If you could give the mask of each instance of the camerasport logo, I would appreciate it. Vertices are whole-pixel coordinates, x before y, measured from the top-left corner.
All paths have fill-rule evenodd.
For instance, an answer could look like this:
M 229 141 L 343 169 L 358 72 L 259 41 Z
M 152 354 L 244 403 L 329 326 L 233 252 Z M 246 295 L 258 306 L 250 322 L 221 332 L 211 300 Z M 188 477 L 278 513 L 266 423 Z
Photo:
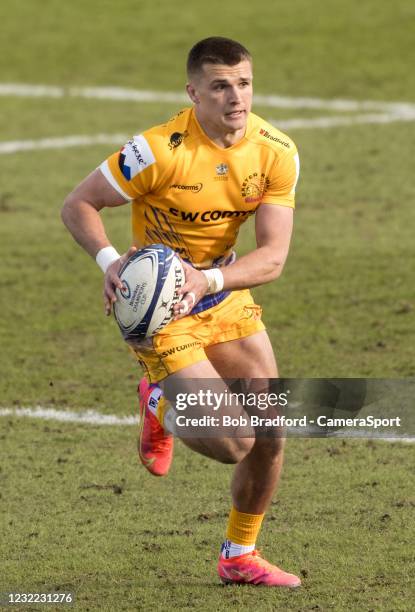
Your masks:
M 182 133 L 179 132 L 175 132 L 171 134 L 170 139 L 168 146 L 171 151 L 181 145 L 184 139 L 188 136 L 188 132 L 186 131 Z
M 278 143 L 284 146 L 284 147 L 289 148 L 290 144 L 287 142 L 270 133 L 266 130 L 261 128 L 260 130 L 260 134 L 266 138 L 270 140 Z
M 241 190 L 241 194 L 244 199 L 246 203 L 253 203 L 260 202 L 263 197 L 267 191 L 270 185 L 270 181 L 264 173 L 259 173 L 255 172 L 246 177 L 243 183 Z

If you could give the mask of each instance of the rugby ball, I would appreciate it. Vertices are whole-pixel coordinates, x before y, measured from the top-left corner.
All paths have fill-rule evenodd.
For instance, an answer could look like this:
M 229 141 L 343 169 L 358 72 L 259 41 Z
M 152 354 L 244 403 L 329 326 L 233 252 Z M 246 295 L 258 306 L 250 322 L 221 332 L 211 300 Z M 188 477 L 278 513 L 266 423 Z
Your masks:
M 132 342 L 153 336 L 165 327 L 173 319 L 173 306 L 181 300 L 178 291 L 185 283 L 185 275 L 183 267 L 179 258 L 172 249 L 161 244 L 152 244 L 137 251 L 126 261 L 118 273 L 123 285 L 122 289 L 116 289 L 117 300 L 114 305 L 114 314 L 124 339 Z

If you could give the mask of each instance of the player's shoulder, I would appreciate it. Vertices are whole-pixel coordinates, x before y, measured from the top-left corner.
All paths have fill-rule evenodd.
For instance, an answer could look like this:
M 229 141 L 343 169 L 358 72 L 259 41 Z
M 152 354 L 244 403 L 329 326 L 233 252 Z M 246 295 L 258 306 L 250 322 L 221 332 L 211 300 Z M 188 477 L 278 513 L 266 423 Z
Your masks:
M 247 134 L 247 139 L 254 144 L 259 144 L 279 154 L 286 152 L 294 154 L 297 153 L 297 148 L 293 140 L 286 134 L 271 124 L 254 113 L 250 113 L 249 120 L 249 131 Z
M 192 112 L 192 108 L 185 108 L 176 114 L 166 122 L 152 127 L 143 132 L 143 136 L 158 155 L 163 156 L 173 152 L 180 147 L 180 145 L 191 137 L 191 126 L 192 122 L 191 118 Z

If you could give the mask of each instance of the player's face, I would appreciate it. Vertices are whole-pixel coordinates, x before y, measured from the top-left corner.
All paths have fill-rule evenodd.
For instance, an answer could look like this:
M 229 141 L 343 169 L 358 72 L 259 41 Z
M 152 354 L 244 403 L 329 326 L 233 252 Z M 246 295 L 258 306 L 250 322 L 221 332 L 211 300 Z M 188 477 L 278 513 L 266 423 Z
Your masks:
M 245 60 L 233 66 L 218 64 L 204 64 L 203 69 L 187 86 L 188 93 L 195 104 L 197 117 L 202 126 L 209 132 L 217 132 L 218 134 L 241 133 L 241 138 L 245 131 L 247 119 L 252 105 L 252 65 L 250 61 Z

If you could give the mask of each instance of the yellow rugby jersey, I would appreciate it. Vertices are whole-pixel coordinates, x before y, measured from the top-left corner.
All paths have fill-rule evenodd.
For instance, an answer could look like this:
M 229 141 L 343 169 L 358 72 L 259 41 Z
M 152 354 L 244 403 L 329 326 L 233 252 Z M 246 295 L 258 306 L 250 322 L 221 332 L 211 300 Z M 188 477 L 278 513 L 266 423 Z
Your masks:
M 299 163 L 297 149 L 291 139 L 255 114 L 250 113 L 244 138 L 235 145 L 224 149 L 212 142 L 199 125 L 193 107 L 181 111 L 165 124 L 154 127 L 133 138 L 121 149 L 101 164 L 100 169 L 113 187 L 128 200 L 132 200 L 132 227 L 134 244 L 139 248 L 152 243 L 162 243 L 169 246 L 197 267 L 208 268 L 230 253 L 236 241 L 241 224 L 263 203 L 294 207 L 294 195 L 299 173 Z

